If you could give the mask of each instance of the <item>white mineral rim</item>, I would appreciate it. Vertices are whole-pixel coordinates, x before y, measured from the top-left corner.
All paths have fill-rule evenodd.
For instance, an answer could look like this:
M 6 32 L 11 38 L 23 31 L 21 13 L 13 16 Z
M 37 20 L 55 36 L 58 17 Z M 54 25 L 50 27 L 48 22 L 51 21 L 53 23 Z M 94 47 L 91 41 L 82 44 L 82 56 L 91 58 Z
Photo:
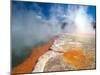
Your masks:
M 81 47 L 82 49 L 83 45 L 81 42 L 76 40 L 75 42 L 75 37 L 78 37 L 75 35 L 65 34 L 61 34 L 60 37 L 55 40 L 53 46 L 52 44 L 51 50 L 50 50 L 40 57 L 33 71 L 34 72 L 43 72 L 44 70 L 44 68 L 46 64 L 50 58 L 55 57 L 60 55 L 60 57 L 63 53 L 60 52 L 65 52 L 71 48 L 75 47 L 79 47 L 80 48 Z M 81 37 L 81 41 L 84 41 L 84 38 Z M 85 39 L 86 42 L 87 38 L 87 36 Z M 80 37 L 79 35 L 79 39 L 80 41 Z M 96 50 L 92 51 L 95 52 L 95 51 Z M 74 41 L 73 39 L 74 36 Z M 93 41 L 92 43 L 94 43 Z M 69 35 L 70 35 L 70 36 L 69 37 Z M 90 37 L 89 36 L 89 38 L 90 38 Z M 67 38 L 67 39 L 66 40 L 66 38 Z M 90 41 L 90 40 L 89 39 L 89 41 Z
M 34 72 L 43 72 L 44 68 L 46 63 L 49 59 L 58 55 L 62 55 L 61 54 L 53 51 L 49 51 L 47 52 L 39 58 L 39 59 L 33 71 Z

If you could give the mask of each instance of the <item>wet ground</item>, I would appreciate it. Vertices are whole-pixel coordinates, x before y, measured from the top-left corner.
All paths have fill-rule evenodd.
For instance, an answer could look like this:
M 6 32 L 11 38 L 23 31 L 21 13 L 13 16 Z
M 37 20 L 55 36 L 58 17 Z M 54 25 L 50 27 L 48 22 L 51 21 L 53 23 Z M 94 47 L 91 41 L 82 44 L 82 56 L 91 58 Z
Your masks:
M 95 61 L 95 55 L 96 57 L 95 52 L 96 52 L 95 49 L 96 51 L 95 45 L 96 47 L 95 42 L 96 42 L 95 39 L 95 34 L 77 34 L 79 35 L 75 34 L 61 34 L 60 33 L 59 38 L 56 39 L 50 50 L 50 51 L 47 52 L 39 58 L 39 60 L 36 65 L 34 70 L 32 71 L 35 72 L 45 72 L 58 71 L 73 70 L 78 70 L 83 69 L 81 70 L 88 69 L 95 69 L 96 66 L 94 65 L 96 64 Z

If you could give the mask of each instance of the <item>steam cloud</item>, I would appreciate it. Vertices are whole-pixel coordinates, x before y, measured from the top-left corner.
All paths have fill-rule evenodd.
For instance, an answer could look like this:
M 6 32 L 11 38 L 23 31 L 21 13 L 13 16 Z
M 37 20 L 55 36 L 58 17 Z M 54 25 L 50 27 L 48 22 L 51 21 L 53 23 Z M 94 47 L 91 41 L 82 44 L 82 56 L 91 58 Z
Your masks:
M 22 9 L 21 8 L 19 9 L 15 4 L 13 7 L 13 13 L 11 13 L 15 16 L 12 16 L 12 46 L 15 50 L 16 54 L 19 55 L 23 54 L 23 47 L 33 47 L 42 42 L 48 41 L 51 38 L 55 35 L 59 34 L 60 33 L 67 33 L 84 32 L 91 32 L 95 31 L 93 29 L 93 24 L 92 26 L 93 20 L 92 16 L 88 15 L 87 12 L 88 6 L 69 5 L 68 4 L 68 8 L 58 5 L 54 5 L 50 7 L 49 13 L 49 17 L 47 19 L 44 15 L 42 11 L 40 6 L 38 6 L 38 4 L 33 3 L 36 8 L 36 11 L 30 10 L 26 11 L 28 10 L 26 8 Z M 21 5 L 22 7 L 26 5 Z M 17 15 L 13 14 L 16 13 L 17 13 Z

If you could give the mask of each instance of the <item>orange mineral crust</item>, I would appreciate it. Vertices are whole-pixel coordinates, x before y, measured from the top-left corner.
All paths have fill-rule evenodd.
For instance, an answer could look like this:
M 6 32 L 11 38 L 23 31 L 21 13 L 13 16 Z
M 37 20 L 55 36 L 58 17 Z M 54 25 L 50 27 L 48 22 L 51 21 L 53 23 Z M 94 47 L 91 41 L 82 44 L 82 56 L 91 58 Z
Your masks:
M 85 65 L 86 58 L 84 53 L 81 48 L 74 48 L 68 51 L 63 54 L 64 61 L 70 64 L 77 69 L 82 69 Z
M 48 41 L 48 43 L 46 43 L 36 48 L 34 48 L 32 49 L 32 53 L 29 58 L 28 58 L 21 64 L 12 69 L 12 74 L 15 75 L 21 73 L 31 73 L 34 68 L 35 64 L 36 66 L 36 62 L 37 62 L 39 57 L 49 50 L 49 49 L 53 43 L 53 40 L 49 40 L 51 41 Z

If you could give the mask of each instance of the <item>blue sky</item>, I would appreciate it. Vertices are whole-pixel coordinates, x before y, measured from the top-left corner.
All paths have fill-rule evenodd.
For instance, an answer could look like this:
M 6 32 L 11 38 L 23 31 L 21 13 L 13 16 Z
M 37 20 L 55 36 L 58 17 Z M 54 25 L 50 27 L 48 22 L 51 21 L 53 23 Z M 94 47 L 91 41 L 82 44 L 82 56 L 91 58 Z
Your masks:
M 63 4 L 46 3 L 32 2 L 15 1 L 12 1 L 12 6 L 11 19 L 11 23 L 12 29 L 11 27 L 12 35 L 12 47 L 16 52 L 17 54 L 21 55 L 23 53 L 22 50 L 24 47 L 28 47 L 32 46 L 33 47 L 52 38 L 53 37 L 57 34 L 61 33 L 62 32 L 75 32 L 75 28 L 76 29 L 73 21 L 75 16 L 79 14 L 80 14 L 81 17 L 78 17 L 78 20 L 82 19 L 81 20 L 80 22 L 83 21 L 82 24 L 82 25 L 86 25 L 84 26 L 86 31 L 86 29 L 88 30 L 90 26 L 86 26 L 89 25 L 91 25 L 91 16 L 93 19 L 95 23 L 96 19 L 96 7 L 94 6 L 86 6 L 79 5 Z M 77 10 L 76 12 L 74 11 L 75 9 L 80 7 L 81 6 L 83 7 L 81 8 L 83 11 L 79 11 Z M 88 9 L 83 9 L 85 7 Z M 77 25 L 81 24 L 79 23 L 79 21 Z M 71 9 L 68 7 L 71 6 Z M 84 11 L 87 11 L 87 12 L 84 13 Z M 70 11 L 70 13 L 67 12 Z M 86 21 L 86 23 L 83 22 Z M 67 25 L 64 25 L 65 24 Z
M 13 10 L 16 11 L 15 14 L 17 14 L 18 11 L 20 10 L 26 10 L 26 11 L 30 11 L 30 10 L 37 11 L 38 12 L 40 10 L 41 10 L 43 15 L 48 18 L 50 14 L 50 9 L 52 6 L 60 6 L 63 7 L 64 9 L 67 9 L 68 8 L 68 5 L 71 5 L 71 4 L 55 4 L 56 3 L 24 2 L 24 1 L 12 1 L 12 5 L 16 7 L 13 7 L 13 9 L 17 8 L 17 10 Z M 93 17 L 94 21 L 96 20 L 96 6 L 90 6 L 90 5 L 88 6 L 83 5 L 83 6 L 88 7 L 87 13 Z M 72 6 L 80 6 L 80 5 L 74 5 L 72 4 Z M 38 5 L 38 7 L 35 6 Z M 82 5 L 81 5 L 82 6 Z M 56 9 L 55 10 L 56 10 Z

